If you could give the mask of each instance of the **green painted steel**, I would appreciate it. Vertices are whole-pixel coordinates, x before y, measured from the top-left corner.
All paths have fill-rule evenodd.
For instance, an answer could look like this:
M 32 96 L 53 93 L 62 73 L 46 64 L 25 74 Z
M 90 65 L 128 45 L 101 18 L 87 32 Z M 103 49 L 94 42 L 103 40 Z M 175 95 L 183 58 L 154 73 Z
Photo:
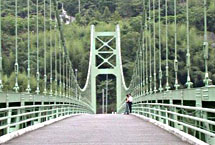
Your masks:
M 0 134 L 2 135 L 7 134 L 20 129 L 40 123 L 56 118 L 63 116 L 74 114 L 78 114 L 89 113 L 87 108 L 79 104 L 66 104 L 38 105 L 25 106 L 17 107 L 12 107 L 0 109 L 1 118 L 0 119 L 1 123 L 0 130 L 4 131 Z
M 210 114 L 210 115 L 213 119 L 215 114 L 215 109 L 204 108 L 198 107 L 194 107 L 178 105 L 167 104 L 155 103 L 139 103 L 134 105 L 134 113 L 136 113 L 144 116 L 161 122 L 167 125 L 192 135 L 210 144 L 214 144 L 215 139 L 215 135 L 213 126 L 215 125 L 215 122 L 209 118 L 205 118 L 204 114 Z M 199 114 L 199 116 L 195 116 L 195 114 Z
M 208 76 L 208 55 L 207 18 L 207 0 L 202 1 L 204 8 L 202 12 L 204 12 L 204 35 L 203 44 L 205 67 L 205 76 L 204 80 L 205 86 L 198 88 L 191 88 L 193 84 L 191 81 L 191 62 L 189 36 L 190 38 L 189 13 L 189 0 L 186 1 L 185 9 L 186 9 L 186 48 L 186 59 L 187 81 L 184 85 L 187 89 L 180 89 L 178 78 L 178 72 L 181 70 L 178 68 L 177 31 L 177 1 L 174 0 L 174 40 L 175 46 L 174 50 L 175 56 L 173 61 L 174 63 L 174 84 L 172 87 L 169 83 L 169 50 L 168 46 L 170 41 L 168 32 L 170 28 L 168 25 L 168 18 L 167 11 L 169 7 L 169 1 L 165 0 L 165 24 L 163 24 L 165 33 L 165 42 L 166 46 L 161 46 L 161 8 L 160 10 L 161 0 L 158 1 L 158 30 L 154 26 L 154 20 L 151 20 L 151 12 L 145 12 L 146 6 L 147 4 L 150 11 L 152 3 L 154 8 L 154 2 L 149 0 L 147 1 L 143 0 L 144 22 L 144 30 L 142 27 L 142 36 L 141 46 L 137 52 L 137 62 L 141 62 L 143 60 L 142 66 L 135 62 L 134 73 L 131 82 L 131 84 L 126 93 L 132 93 L 134 100 L 133 105 L 134 103 L 133 113 L 139 114 L 154 120 L 159 121 L 167 125 L 180 130 L 193 136 L 209 144 L 215 144 L 215 109 L 211 108 L 203 108 L 203 104 L 211 103 L 210 104 L 215 102 L 214 94 L 215 92 L 215 88 Z M 159 73 L 159 80 L 156 75 L 152 76 L 151 66 L 156 65 L 157 61 L 152 62 L 151 56 L 152 50 L 151 48 L 158 49 Z M 164 71 L 161 66 L 162 62 L 161 55 L 164 48 L 166 50 L 165 63 L 166 63 Z M 158 47 L 154 47 L 154 33 L 158 31 L 158 35 Z M 143 75 L 143 88 L 139 88 L 139 78 L 137 77 Z M 125 109 L 125 103 L 119 107 L 119 113 L 123 113 Z M 156 84 L 159 84 L 159 92 L 157 92 Z M 153 54 L 156 59 L 157 55 L 155 50 Z M 165 71 L 166 74 L 163 78 L 162 72 Z M 143 68 L 143 73 L 140 71 L 135 71 L 141 69 Z M 152 84 L 152 77 L 156 83 Z M 163 90 L 163 84 L 165 84 L 165 90 Z M 158 70 L 153 70 L 154 74 Z M 151 26 L 153 26 L 153 30 L 152 32 Z M 155 18 L 154 13 L 153 14 L 153 18 Z
M 190 68 L 191 64 L 190 59 L 190 35 L 189 20 L 189 0 L 187 0 L 186 3 L 186 9 L 187 13 L 186 11 L 187 16 L 186 14 L 187 28 L 187 55 L 186 53 L 187 60 L 186 64 L 187 68 L 187 80 L 186 84 L 188 89 L 190 89 L 192 87 L 193 83 L 191 82 L 190 73 Z
M 169 49 L 168 44 L 169 46 L 168 41 L 168 17 L 167 13 L 168 9 L 168 0 L 165 0 L 165 20 L 166 30 L 165 28 L 166 32 L 165 31 L 166 35 L 166 38 L 165 36 L 166 45 L 165 43 L 166 47 L 166 87 L 165 88 L 167 92 L 170 88 L 169 83 L 169 61 L 168 63 L 169 59 Z
M 203 103 L 211 102 L 215 102 L 215 86 L 213 86 L 208 73 L 208 57 L 207 18 L 207 0 L 204 0 L 204 36 L 203 44 L 205 68 L 204 87 L 198 88 L 192 88 L 191 76 L 190 49 L 189 39 L 190 35 L 189 16 L 189 0 L 186 1 L 186 62 L 187 76 L 186 89 L 180 89 L 177 73 L 181 71 L 178 67 L 177 20 L 177 0 L 174 0 L 174 60 L 169 59 L 170 48 L 169 47 L 169 28 L 167 10 L 170 8 L 169 1 L 165 0 L 165 22 L 162 28 L 161 19 L 161 0 L 143 0 L 143 8 L 141 26 L 141 36 L 139 39 L 139 48 L 136 53 L 135 64 L 131 81 L 129 87 L 126 87 L 123 72 L 121 56 L 120 25 L 116 25 L 115 31 L 111 32 L 97 32 L 95 26 L 91 25 L 91 47 L 90 51 L 88 73 L 85 85 L 82 89 L 77 82 L 77 71 L 74 72 L 71 60 L 69 57 L 63 30 L 63 25 L 60 20 L 57 0 L 43 0 L 44 8 L 38 8 L 38 0 L 36 2 L 36 9 L 37 17 L 36 22 L 37 38 L 35 43 L 31 38 L 29 12 L 32 2 L 31 0 L 27 1 L 28 18 L 26 20 L 28 23 L 28 59 L 27 70 L 28 80 L 26 92 L 21 92 L 19 82 L 18 39 L 19 38 L 17 21 L 18 19 L 18 5 L 17 0 L 15 0 L 15 56 L 14 71 L 15 75 L 14 88 L 14 92 L 4 92 L 2 77 L 2 46 L 1 41 L 0 42 L 0 102 L 7 107 L 0 109 L 0 130 L 1 136 L 17 130 L 58 117 L 70 114 L 89 113 L 96 113 L 96 79 L 98 75 L 114 75 L 116 78 L 116 101 L 117 113 L 123 113 L 125 109 L 125 95 L 131 93 L 134 98 L 134 107 L 133 112 L 158 121 L 192 135 L 210 144 L 215 144 L 215 117 L 215 109 L 209 108 L 203 108 Z M 43 25 L 43 47 L 39 46 L 39 14 L 42 10 L 44 16 Z M 36 68 L 31 68 L 31 49 L 34 42 L 36 46 L 37 55 Z M 174 85 L 171 86 L 171 78 L 169 74 L 169 61 L 173 61 L 174 67 Z M 37 86 L 35 92 L 31 91 L 30 81 L 33 74 L 37 79 Z M 160 45 L 162 39 L 161 32 L 164 27 L 164 33 L 165 46 Z M 40 73 L 40 59 L 43 59 L 43 77 Z M 165 70 L 162 69 L 162 57 L 165 57 Z M 47 60 L 47 50 L 50 49 L 50 60 Z M 158 29 L 156 26 L 156 18 L 158 17 Z M 54 65 L 47 66 L 47 61 Z M 193 106 L 186 106 L 188 101 Z M 41 82 L 45 86 L 42 91 Z M 13 103 L 18 104 L 17 107 L 12 106 Z M 3 20 L 0 18 L 0 28 Z M 165 56 L 162 56 L 162 51 L 165 51 Z M 155 12 L 158 4 L 158 13 Z M 40 55 L 41 48 L 44 53 Z M 1 12 L 1 0 L 0 1 L 0 14 Z M 110 45 L 113 41 L 115 46 Z M 0 40 L 2 34 L 0 29 Z M 49 23 L 46 21 L 49 16 Z M 108 58 L 104 56 L 108 54 Z
M 177 9 L 176 11 L 177 7 L 177 3 L 176 0 L 174 0 L 174 16 L 175 30 L 175 55 L 174 64 L 175 78 L 175 82 L 174 86 L 177 91 L 180 86 L 178 83 L 178 60 L 177 45 Z
M 36 21 L 37 27 L 37 33 L 36 31 L 37 37 L 37 71 L 36 75 L 37 81 L 37 88 L 35 92 L 38 94 L 40 93 L 40 83 L 39 85 L 40 79 L 40 70 L 39 65 L 40 67 L 40 63 L 39 58 L 40 60 L 39 51 L 39 1 L 37 0 L 37 23 Z
M 1 41 L 2 41 L 1 37 L 2 33 L 1 28 L 1 16 L 0 18 L 0 92 L 2 92 L 3 85 L 2 78 L 2 70 L 3 72 L 2 67 L 2 42 Z M 0 16 L 1 14 L 1 0 L 0 1 Z
M 96 77 L 99 75 L 106 74 L 111 74 L 115 76 L 116 76 L 116 81 L 117 91 L 116 96 L 117 94 L 117 109 L 120 106 L 123 99 L 125 99 L 121 97 L 125 96 L 125 92 L 127 89 L 125 85 L 123 73 L 122 69 L 120 41 L 120 29 L 118 24 L 116 27 L 116 31 L 114 32 L 96 32 L 94 26 L 91 26 L 91 46 L 90 59 L 89 66 L 88 77 L 86 85 L 87 86 L 89 81 L 91 94 L 91 99 L 94 112 L 95 114 L 96 112 Z M 114 48 L 109 45 L 110 41 L 115 41 L 116 43 L 116 47 Z M 98 65 L 96 59 L 97 57 L 101 58 L 102 62 Z M 98 40 L 102 45 L 97 48 L 96 43 Z M 103 41 L 104 37 L 110 38 L 107 42 Z M 109 56 L 110 57 L 106 58 L 102 54 L 107 54 L 108 52 Z M 114 58 L 115 64 L 114 64 L 109 60 L 113 58 Z M 105 64 L 108 64 L 108 67 L 103 68 L 102 66 Z M 107 50 L 103 50 L 106 46 Z
M 17 15 L 18 11 L 17 6 L 18 8 L 17 1 L 18 0 L 15 0 L 15 17 L 16 15 L 15 24 L 15 33 L 16 37 L 15 40 L 16 38 L 15 51 L 15 58 L 14 71 L 16 76 L 15 79 L 15 84 L 14 88 L 15 92 L 18 92 L 19 88 L 18 79 L 19 68 L 18 61 L 18 31 L 17 33 L 18 29 L 17 23 L 18 19 L 17 21 L 18 17 L 17 19 L 18 16 Z
M 19 80 L 19 65 L 18 53 L 19 49 L 18 47 L 19 41 L 18 26 L 17 22 L 18 18 L 19 4 L 17 0 L 15 0 L 15 49 L 15 65 L 14 63 L 15 80 L 14 93 L 12 90 L 7 92 L 3 91 L 2 74 L 3 73 L 2 66 L 2 49 L 0 49 L 0 102 L 5 108 L 0 109 L 0 136 L 10 133 L 29 126 L 63 116 L 73 114 L 94 113 L 95 111 L 92 106 L 91 101 L 83 96 L 88 96 L 90 99 L 89 91 L 82 91 L 78 84 L 73 71 L 72 64 L 69 58 L 63 35 L 62 26 L 59 17 L 58 10 L 56 9 L 57 5 L 56 0 L 43 0 L 44 7 L 42 8 L 38 7 L 39 1 L 35 1 L 36 7 L 36 13 L 37 19 L 35 19 L 37 40 L 30 39 L 33 32 L 30 31 L 30 8 L 34 2 L 30 0 L 27 1 L 27 18 L 26 20 L 28 25 L 27 32 L 28 36 L 27 51 L 27 86 L 21 86 L 18 84 Z M 43 12 L 44 16 L 43 25 L 44 23 L 43 34 L 43 48 L 39 46 L 39 12 Z M 36 68 L 32 68 L 31 61 L 31 49 L 33 44 L 36 44 Z M 37 85 L 34 93 L 31 89 L 31 84 L 30 80 L 32 75 L 35 75 L 37 79 Z M 54 68 L 52 65 L 48 68 L 46 64 L 47 62 L 47 49 L 50 49 L 50 64 L 55 63 Z M 40 75 L 40 58 L 43 58 L 44 64 L 43 76 Z M 75 95 L 74 88 L 78 88 L 79 95 L 78 100 Z M 44 49 L 44 54 L 40 56 L 40 48 Z M 41 91 L 40 87 L 41 83 L 44 84 L 44 90 Z M 26 88 L 24 92 L 20 92 L 20 87 Z M 55 17 L 53 20 L 52 15 L 55 11 Z M 48 72 L 50 72 L 49 79 L 47 79 Z M 61 59 L 58 65 L 57 58 Z M 49 15 L 49 23 L 46 21 Z M 2 1 L 0 1 L 0 10 L 1 8 Z M 56 58 L 54 63 L 52 58 Z M 52 82 L 54 76 L 55 83 Z M 0 41 L 1 39 L 1 32 L 0 30 Z M 32 70 L 36 70 L 36 72 L 30 71 Z M 55 23 L 55 28 L 52 24 Z M 0 19 L 0 25 L 2 24 Z M 59 74 L 60 78 L 57 77 Z M 55 52 L 53 56 L 53 51 Z

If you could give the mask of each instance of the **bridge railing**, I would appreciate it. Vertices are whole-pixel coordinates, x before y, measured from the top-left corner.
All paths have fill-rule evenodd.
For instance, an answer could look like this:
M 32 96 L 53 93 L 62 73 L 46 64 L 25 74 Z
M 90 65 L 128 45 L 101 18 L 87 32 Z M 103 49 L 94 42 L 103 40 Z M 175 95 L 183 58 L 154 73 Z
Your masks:
M 170 104 L 154 103 L 136 103 L 138 104 L 134 104 L 133 111 L 133 112 L 151 119 L 156 120 L 174 128 L 178 129 L 195 137 L 201 140 L 210 144 L 214 144 L 215 142 L 215 116 L 215 109 L 196 107 L 177 105 Z
M 79 114 L 90 113 L 88 108 L 78 104 L 53 104 L 49 105 L 36 105 L 13 107 L 4 108 L 0 109 L 0 136 L 2 136 L 21 129 L 40 123 L 53 119 L 61 117 L 68 115 Z

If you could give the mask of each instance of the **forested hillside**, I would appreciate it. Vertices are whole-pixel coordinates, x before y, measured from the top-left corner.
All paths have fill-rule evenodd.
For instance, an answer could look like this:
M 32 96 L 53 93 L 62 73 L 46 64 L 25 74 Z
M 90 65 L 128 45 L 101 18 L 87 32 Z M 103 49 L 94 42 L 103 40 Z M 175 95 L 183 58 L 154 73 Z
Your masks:
M 82 87 L 86 80 L 88 64 L 90 44 L 90 25 L 94 24 L 97 31 L 111 31 L 115 29 L 116 24 L 120 24 L 121 32 L 121 42 L 123 65 L 127 85 L 128 85 L 132 75 L 136 52 L 140 45 L 140 41 L 142 14 L 143 9 L 142 4 L 143 0 L 81 0 L 81 14 L 78 13 L 78 0 L 61 0 L 57 9 L 62 10 L 62 2 L 68 15 L 76 18 L 75 21 L 68 25 L 64 25 L 64 35 L 66 39 L 66 43 L 73 66 L 73 67 L 78 69 L 78 80 Z M 195 85 L 196 86 L 203 86 L 204 72 L 203 43 L 204 18 L 203 15 L 203 0 L 191 0 L 189 4 L 190 16 L 190 38 L 191 60 L 191 78 Z M 3 55 L 4 89 L 7 90 L 13 88 L 15 75 L 14 76 L 15 48 L 15 0 L 2 0 L 2 43 Z M 27 67 L 27 5 L 26 0 L 18 0 L 18 45 L 19 51 L 18 55 L 20 70 L 19 78 L 20 84 L 24 84 L 22 90 L 24 90 L 27 83 L 26 75 Z M 186 4 L 185 6 L 186 0 L 177 0 L 177 9 L 178 55 L 180 72 L 179 73 L 179 82 L 182 88 L 186 81 Z M 207 5 L 208 34 L 209 44 L 209 76 L 215 84 L 215 24 L 215 4 L 214 0 L 208 0 Z M 170 36 L 169 43 L 170 84 L 173 90 L 174 78 L 174 70 L 173 65 L 174 61 L 174 5 L 173 0 L 168 0 L 168 21 L 169 23 L 168 36 Z M 32 76 L 32 87 L 34 92 L 36 85 L 36 77 L 35 73 L 36 63 L 36 22 L 36 0 L 32 0 L 30 4 L 31 6 L 30 10 L 31 18 L 30 25 L 32 45 L 31 46 L 32 51 L 31 56 L 32 73 L 35 77 Z M 164 0 L 161 0 L 161 6 L 162 36 L 161 40 L 162 44 L 162 59 L 165 60 L 165 9 Z M 43 0 L 39 0 L 40 10 L 39 24 L 40 32 L 40 56 L 43 56 L 43 27 L 44 2 Z M 111 110 L 114 110 L 115 100 L 114 102 L 115 89 L 113 80 L 109 88 L 111 88 L 110 97 Z M 156 18 L 156 31 L 158 32 L 158 0 L 156 0 L 155 10 Z M 99 87 L 104 87 L 105 76 L 100 78 Z M 42 75 L 43 73 L 43 58 L 40 58 L 40 69 Z M 46 0 L 47 18 L 49 15 L 49 0 Z M 47 26 L 47 35 L 54 32 L 54 21 L 51 32 Z M 165 61 L 162 61 L 162 68 L 165 74 Z M 50 52 L 48 52 L 47 60 L 49 60 L 50 56 Z M 47 66 L 48 68 L 51 62 L 47 61 Z M 98 92 L 101 97 L 101 90 L 99 88 Z M 156 40 L 158 40 L 158 33 L 156 34 Z M 52 12 L 52 17 L 54 17 L 54 12 Z M 156 41 L 156 46 L 158 46 L 158 41 Z M 149 8 L 147 3 L 146 10 Z

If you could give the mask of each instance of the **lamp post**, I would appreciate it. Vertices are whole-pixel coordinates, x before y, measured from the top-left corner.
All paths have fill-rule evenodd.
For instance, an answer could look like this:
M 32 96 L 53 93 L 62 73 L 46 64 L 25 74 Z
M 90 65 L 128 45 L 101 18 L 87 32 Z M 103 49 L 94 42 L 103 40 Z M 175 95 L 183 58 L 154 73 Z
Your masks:
M 77 77 L 78 69 L 75 69 L 75 73 L 76 81 L 76 99 L 78 99 L 78 95 L 77 92 L 78 94 L 77 90 L 78 82 L 77 83 L 78 79 L 77 80 L 78 75 Z

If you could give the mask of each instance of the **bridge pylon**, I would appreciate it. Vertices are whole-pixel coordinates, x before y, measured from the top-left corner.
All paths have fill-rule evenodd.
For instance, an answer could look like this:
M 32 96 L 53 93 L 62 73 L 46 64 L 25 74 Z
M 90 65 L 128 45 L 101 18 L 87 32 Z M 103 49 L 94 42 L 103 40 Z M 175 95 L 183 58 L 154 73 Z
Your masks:
M 91 44 L 90 63 L 89 65 L 90 69 L 90 73 L 89 80 L 90 78 L 91 99 L 94 112 L 96 113 L 96 77 L 99 75 L 111 74 L 115 76 L 116 78 L 116 95 L 117 111 L 121 104 L 126 87 L 125 85 L 123 73 L 122 69 L 121 54 L 120 33 L 120 28 L 117 24 L 115 32 L 97 32 L 95 31 L 95 27 L 93 24 L 91 27 Z

